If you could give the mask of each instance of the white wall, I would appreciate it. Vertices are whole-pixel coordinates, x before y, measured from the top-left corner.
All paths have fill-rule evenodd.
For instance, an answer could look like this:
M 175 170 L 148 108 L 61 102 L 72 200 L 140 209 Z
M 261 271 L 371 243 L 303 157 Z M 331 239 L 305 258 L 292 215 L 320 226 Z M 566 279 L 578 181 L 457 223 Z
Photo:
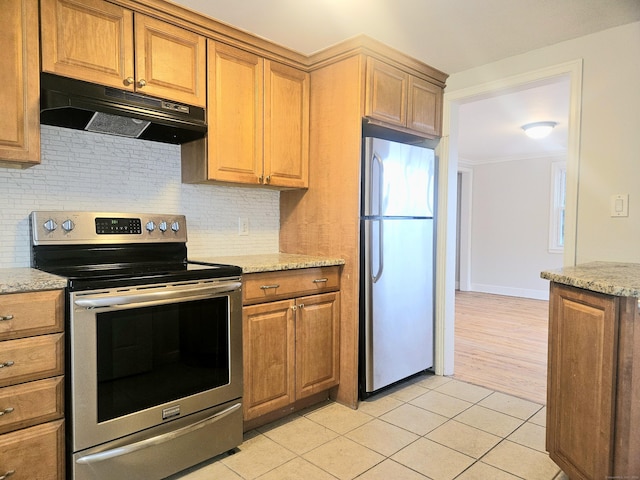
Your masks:
M 551 194 L 551 163 L 564 159 L 547 157 L 515 160 L 506 162 L 485 163 L 473 166 L 471 226 L 470 230 L 471 244 L 470 260 L 471 266 L 470 290 L 474 291 L 539 299 L 548 299 L 548 281 L 540 279 L 540 271 L 562 267 L 562 254 L 548 253 L 549 229 L 549 213 Z
M 40 165 L 24 170 L 0 168 L 0 268 L 30 266 L 29 213 L 34 210 L 74 210 L 186 214 L 188 233 L 188 253 L 191 258 L 252 253 L 278 253 L 279 239 L 279 193 L 272 190 L 205 185 L 187 185 L 181 183 L 180 146 L 65 129 L 43 125 L 41 134 L 42 148 L 42 160 Z M 250 235 L 238 236 L 238 217 L 249 218 Z
M 640 189 L 638 183 L 640 176 L 640 87 L 640 21 L 533 51 L 452 75 L 447 80 L 447 93 L 583 58 L 582 128 L 581 132 L 576 241 L 576 263 L 601 260 L 609 261 L 640 262 Z M 630 193 L 629 218 L 614 218 L 610 216 L 610 196 L 619 193 Z

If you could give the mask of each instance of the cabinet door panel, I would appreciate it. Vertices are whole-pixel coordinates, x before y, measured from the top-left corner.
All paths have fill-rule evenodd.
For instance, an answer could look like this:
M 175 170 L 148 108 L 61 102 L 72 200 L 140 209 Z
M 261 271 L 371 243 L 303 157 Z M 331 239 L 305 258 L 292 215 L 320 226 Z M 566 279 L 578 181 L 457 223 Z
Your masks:
M 309 128 L 309 74 L 284 65 L 265 60 L 265 72 L 264 167 L 265 184 L 284 187 L 303 188 L 308 186 Z
M 339 293 L 332 293 L 303 297 L 297 300 L 298 307 L 296 311 L 296 397 L 300 399 L 328 389 L 338 384 L 339 380 Z
M 0 295 L 0 316 L 11 318 L 0 322 L 0 340 L 12 339 L 42 334 L 59 332 L 63 331 L 64 313 L 64 290 L 59 290 L 45 291 Z
M 64 447 L 64 422 L 60 420 L 5 434 L 0 436 L 0 463 L 3 475 L 9 471 L 14 471 L 14 476 L 6 476 L 11 479 L 48 480 L 60 480 L 64 479 L 65 452 Z
M 245 421 L 287 406 L 295 401 L 294 382 L 295 374 L 293 301 L 282 301 L 246 307 L 243 308 L 243 342 L 244 384 L 243 405 Z
M 549 381 L 547 420 L 547 447 L 551 457 L 571 478 L 600 479 L 610 477 L 613 458 L 613 430 L 616 356 L 617 352 L 617 298 L 599 294 L 561 287 L 552 284 L 549 342 Z
M 43 71 L 122 89 L 134 90 L 134 85 L 126 86 L 124 80 L 129 77 L 134 77 L 133 12 L 100 0 L 41 0 L 42 66 Z
M 407 127 L 413 130 L 436 136 L 440 135 L 442 102 L 442 90 L 438 87 L 424 80 L 412 76 L 409 83 L 409 98 Z
M 365 115 L 398 126 L 406 127 L 407 113 L 406 107 L 407 101 L 408 75 L 395 67 L 388 65 L 373 58 L 369 57 L 367 63 L 366 95 L 367 99 L 365 110 Z
M 259 184 L 262 173 L 263 143 L 263 59 L 253 54 L 209 40 L 208 50 L 208 176 L 210 180 L 236 183 Z
M 203 107 L 206 107 L 206 39 L 201 36 L 165 22 L 136 13 L 135 25 L 136 88 L 141 93 Z M 145 86 L 140 86 L 143 80 Z
M 3 25 L 0 31 L 0 47 L 2 51 L 0 58 L 0 103 L 3 113 L 0 117 L 0 166 L 26 167 L 40 162 L 39 90 L 39 65 L 38 2 L 34 0 L 7 0 L 2 2 Z

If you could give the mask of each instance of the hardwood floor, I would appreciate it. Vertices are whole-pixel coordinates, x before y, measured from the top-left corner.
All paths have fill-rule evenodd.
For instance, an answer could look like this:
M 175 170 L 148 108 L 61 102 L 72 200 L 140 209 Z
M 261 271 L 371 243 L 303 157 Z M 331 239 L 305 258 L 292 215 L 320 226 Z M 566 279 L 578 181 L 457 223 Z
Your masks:
M 536 300 L 472 292 L 456 292 L 454 378 L 496 390 L 541 404 L 546 404 L 547 350 L 548 320 L 548 301 Z

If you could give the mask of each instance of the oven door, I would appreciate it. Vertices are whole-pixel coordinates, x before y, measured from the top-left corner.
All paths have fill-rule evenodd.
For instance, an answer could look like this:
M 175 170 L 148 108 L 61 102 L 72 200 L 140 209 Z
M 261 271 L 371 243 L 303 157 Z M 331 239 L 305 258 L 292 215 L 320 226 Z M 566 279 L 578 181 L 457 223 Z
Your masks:
M 70 353 L 71 371 L 69 387 L 70 398 L 71 448 L 76 452 L 153 427 L 182 419 L 188 416 L 234 400 L 240 404 L 242 393 L 242 343 L 241 284 L 239 278 L 138 286 L 118 289 L 70 292 Z

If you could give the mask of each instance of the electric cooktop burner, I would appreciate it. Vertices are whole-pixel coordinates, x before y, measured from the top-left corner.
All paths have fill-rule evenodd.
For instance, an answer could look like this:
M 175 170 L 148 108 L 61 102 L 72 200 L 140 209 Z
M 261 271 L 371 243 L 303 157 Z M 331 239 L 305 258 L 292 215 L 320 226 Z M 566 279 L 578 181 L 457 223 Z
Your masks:
M 240 276 L 242 272 L 240 267 L 228 265 L 212 264 L 187 260 L 186 237 L 186 217 L 179 215 L 164 215 L 49 211 L 31 213 L 32 254 L 32 267 L 67 278 L 70 289 L 77 290 L 201 280 Z

